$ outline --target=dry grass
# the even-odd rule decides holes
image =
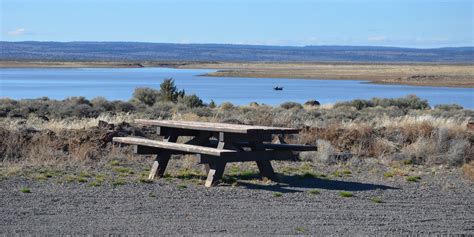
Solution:
[[[49,120],[42,119],[31,111],[26,118],[5,117],[0,119],[0,169],[2,177],[25,173],[30,169],[41,167],[51,167],[62,170],[89,170],[93,167],[108,167],[110,161],[115,160],[121,163],[139,164],[130,151],[111,146],[109,134],[112,132],[105,128],[96,128],[99,120],[117,124],[124,122],[132,122],[134,118],[144,118],[161,119],[162,114],[168,114],[167,119],[235,123],[274,126],[294,127],[303,129],[299,136],[288,136],[284,139],[289,143],[316,144],[320,150],[301,154],[301,159],[330,166],[343,164],[353,157],[359,159],[372,158],[384,164],[398,163],[403,166],[420,165],[443,165],[459,167],[463,165],[467,177],[472,177],[472,159],[474,152],[472,145],[473,134],[466,130],[467,121],[473,116],[473,112],[469,110],[446,111],[438,109],[416,109],[404,108],[402,112],[398,107],[372,107],[360,109],[336,106],[310,107],[290,106],[286,108],[253,105],[249,106],[231,106],[227,104],[213,109],[205,107],[199,109],[182,107],[178,104],[165,105],[159,104],[163,107],[143,107],[136,105],[138,111],[131,113],[103,113],[94,118],[72,117],[61,119],[50,114]],[[197,168],[192,158],[185,158],[176,166],[187,169],[174,171],[173,176],[196,176]],[[243,170],[256,170],[255,164],[245,164],[238,166]],[[134,173],[142,173],[139,169]]]
[[[463,172],[465,176],[466,177],[471,180],[474,181],[474,160],[472,161],[470,161],[470,162],[463,165]]]
[[[40,130],[49,130],[57,132],[66,129],[86,129],[91,128],[97,126],[100,120],[105,121],[109,123],[118,124],[124,122],[132,123],[135,118],[137,118],[137,114],[125,113],[121,113],[114,115],[108,113],[104,113],[95,118],[74,118],[66,119],[54,118],[48,121],[43,120],[36,116],[30,115],[27,120],[4,119],[0,119],[0,127],[11,129],[16,129],[20,127],[25,127],[32,128]]]

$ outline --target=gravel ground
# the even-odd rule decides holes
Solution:
[[[462,178],[460,172],[453,171],[445,173],[422,177],[421,182],[407,182],[404,177],[371,179],[357,174],[351,177],[324,179],[303,179],[291,176],[282,176],[280,185],[249,182],[242,182],[236,187],[223,185],[212,188],[206,188],[201,185],[188,184],[184,188],[180,180],[167,181],[163,179],[149,184],[139,183],[129,183],[119,186],[108,184],[97,187],[91,187],[85,183],[70,183],[60,184],[54,181],[32,181],[22,178],[11,178],[0,182],[0,234],[64,235],[69,234],[121,234],[169,235],[184,234],[241,235],[296,235],[300,234],[319,235],[338,235],[463,234],[474,235],[474,192],[473,183]],[[340,191],[351,191],[354,197],[340,197]],[[30,187],[31,193],[20,193],[20,187]],[[382,204],[371,201],[375,197],[381,198]],[[320,194],[311,194],[308,190],[319,190]]]

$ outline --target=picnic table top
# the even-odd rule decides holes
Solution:
[[[246,134],[252,133],[267,134],[295,134],[300,132],[300,129],[280,127],[259,126],[218,123],[205,122],[183,121],[158,120],[136,119],[135,122],[136,123],[144,125],[153,125],[163,127],[176,128],[183,129],[196,130],[218,132],[224,132]]]

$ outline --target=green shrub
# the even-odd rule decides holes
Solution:
[[[406,181],[409,182],[417,182],[422,179],[421,178],[420,176],[408,176],[407,178],[406,176]]]
[[[131,112],[136,110],[136,108],[133,104],[129,102],[117,101],[113,101],[112,103],[114,107],[116,112]]]
[[[133,99],[134,99],[140,102],[149,106],[151,106],[153,105],[159,100],[160,96],[160,91],[150,88],[136,88],[133,93]]]
[[[380,106],[381,107],[386,108],[394,106],[400,109],[410,109],[417,110],[426,109],[430,108],[427,100],[422,100],[415,95],[409,95],[404,97],[398,98],[373,98],[369,100],[358,99],[347,102],[341,102],[334,104],[334,108],[350,106],[356,108],[357,110],[361,110],[367,108]]]
[[[185,91],[184,90],[178,91],[173,79],[171,78],[167,78],[169,79],[165,79],[160,85],[160,89],[161,99],[163,101],[177,102],[179,97],[184,97],[185,93]]]
[[[444,111],[457,110],[462,110],[463,108],[462,106],[455,104],[442,104],[434,106],[435,109],[444,110]]]
[[[287,109],[302,109],[303,107],[300,103],[294,102],[285,102],[280,105],[281,108],[289,110]]]
[[[208,107],[212,109],[215,108],[216,108],[216,104],[212,99],[211,101],[208,106]]]
[[[85,104],[91,106],[92,106],[92,103],[84,97],[82,96],[78,96],[80,97],[72,96],[74,97],[69,97],[64,100],[65,103],[67,104],[76,105],[80,105]]]
[[[233,108],[235,106],[231,103],[229,102],[225,102],[221,104],[220,105],[220,109],[226,111],[224,110],[229,110]]]
[[[109,102],[106,98],[102,97],[99,96],[92,99],[91,102],[93,106],[94,107],[101,110],[106,111],[112,111],[116,108],[115,107],[112,102]]]
[[[377,203],[382,203],[383,202],[381,198],[377,197],[375,197],[371,199],[372,202]]]
[[[204,104],[203,102],[197,95],[193,94],[191,95],[185,95],[182,97],[180,97],[178,101],[183,104],[190,108],[200,107],[204,106]]]
[[[353,197],[353,193],[345,191],[342,191],[338,194],[342,197]]]

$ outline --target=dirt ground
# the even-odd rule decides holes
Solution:
[[[105,184],[94,188],[86,183],[62,183],[54,180],[36,181],[20,177],[14,177],[0,181],[0,234],[41,235],[111,234],[154,235],[268,235],[405,235],[474,234],[474,187],[472,182],[463,178],[459,168],[433,174],[423,173],[419,182],[407,182],[405,177],[385,177],[367,172],[359,172],[341,177],[309,178],[280,174],[280,183],[268,183],[239,180],[237,185],[224,184],[211,188],[206,188],[201,184],[184,183],[178,179],[162,179],[149,183],[130,182],[122,185]],[[341,197],[341,191],[351,192],[352,197]],[[30,193],[21,192],[20,187],[29,187]]]

